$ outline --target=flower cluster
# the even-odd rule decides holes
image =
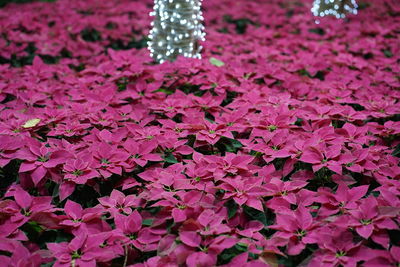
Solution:
[[[179,57],[176,61],[154,65],[147,49],[137,41],[148,35],[151,18],[143,15],[150,12],[153,2],[124,0],[96,1],[65,0],[48,3],[10,4],[0,10],[0,257],[3,266],[134,266],[138,267],[189,266],[397,266],[400,261],[400,158],[400,77],[398,36],[400,4],[394,0],[370,0],[368,5],[360,4],[361,14],[338,21],[332,17],[324,17],[318,26],[309,12],[312,1],[203,1],[207,35],[202,60]]]

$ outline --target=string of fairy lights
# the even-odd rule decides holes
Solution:
[[[151,56],[156,62],[161,63],[167,61],[173,61],[180,55],[185,57],[201,59],[201,53],[202,47],[199,42],[205,41],[205,36],[204,27],[202,23],[204,19],[201,10],[202,0],[154,0],[154,10],[149,14],[155,18],[151,25],[152,27],[149,34],[148,48]],[[355,0],[314,0],[313,6],[311,11],[315,17],[323,17],[331,15],[339,19],[345,18],[346,14],[357,14],[358,5]],[[315,23],[320,23],[317,19]]]
[[[148,46],[151,56],[157,62],[162,63],[167,60],[174,61],[179,54],[185,57],[196,58],[201,59],[201,52],[202,46],[198,43],[205,40],[204,27],[202,23],[204,19],[202,15],[201,6],[201,0],[154,0],[154,11],[149,14],[155,17],[149,36]]]
[[[355,0],[315,0],[313,6],[311,10],[314,16],[322,17],[330,15],[332,15],[339,19],[340,18],[345,18],[347,12],[348,13],[353,14],[357,14],[357,10],[358,6]]]

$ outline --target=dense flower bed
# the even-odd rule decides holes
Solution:
[[[396,0],[370,0],[360,3],[359,16],[338,21],[332,18],[323,18],[318,25],[310,14],[311,1],[204,0],[207,36],[202,61],[180,58],[177,62],[154,65],[144,47],[150,25],[152,1],[112,0],[60,0],[53,3],[10,4],[0,10],[0,182],[2,190],[0,204],[0,261],[3,266],[212,266],[304,266],[397,266],[400,261],[400,169],[399,165],[400,145],[400,64],[400,3]]]

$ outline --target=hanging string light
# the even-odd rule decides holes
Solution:
[[[200,52],[203,47],[199,45],[199,41],[205,41],[204,27],[202,24],[203,19],[201,8],[201,0],[154,0],[154,11],[149,14],[155,18],[151,25],[152,27],[150,32],[148,46],[151,55],[157,62],[162,63],[167,60],[174,61],[178,55],[183,55],[184,57],[201,58]]]
[[[312,8],[311,11],[314,15],[315,16],[323,17],[325,16],[332,15],[339,19],[340,18],[345,18],[347,12],[348,13],[353,14],[357,14],[357,10],[358,6],[356,2],[356,0],[314,0],[314,3]]]

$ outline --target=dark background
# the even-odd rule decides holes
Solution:
[[[0,8],[1,8],[8,4],[9,3],[22,3],[33,2],[36,0],[0,0]],[[37,0],[35,1],[44,2],[54,2],[57,0]]]

